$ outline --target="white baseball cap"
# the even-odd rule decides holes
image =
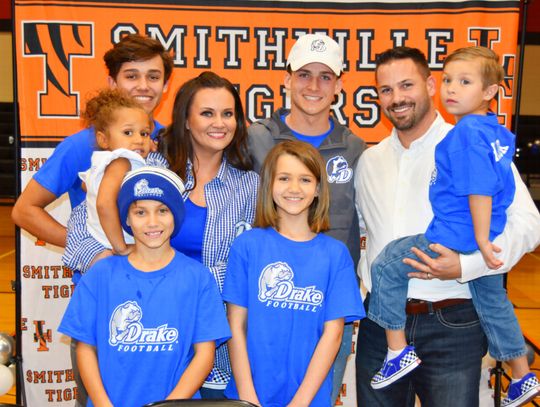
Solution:
[[[328,36],[321,34],[307,34],[300,37],[293,46],[290,51],[287,61],[287,67],[290,66],[293,72],[310,63],[321,63],[326,65],[339,77],[343,68],[342,52],[338,43]]]

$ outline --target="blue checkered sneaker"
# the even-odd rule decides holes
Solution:
[[[516,407],[524,405],[540,394],[540,383],[534,373],[529,373],[515,383],[511,383],[509,387],[507,397],[502,400],[501,405],[503,407]]]
[[[371,387],[375,389],[381,389],[393,383],[416,368],[421,362],[417,355],[413,346],[406,346],[399,356],[390,360],[385,359],[383,366],[375,376],[371,379]]]

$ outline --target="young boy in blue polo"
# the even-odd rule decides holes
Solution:
[[[435,152],[435,166],[430,185],[430,199],[434,216],[425,234],[411,236],[396,240],[387,245],[372,265],[372,286],[368,317],[387,330],[388,353],[381,369],[372,379],[371,386],[376,389],[384,388],[415,369],[421,361],[413,346],[407,344],[404,330],[406,318],[405,313],[409,273],[415,271],[402,260],[411,256],[411,247],[416,247],[434,258],[438,255],[430,249],[430,243],[439,243],[461,253],[480,250],[487,266],[496,271],[503,263],[494,255],[501,250],[491,243],[503,230],[506,223],[506,210],[514,199],[515,185],[511,166],[515,140],[514,135],[498,123],[497,116],[489,111],[489,106],[504,76],[504,71],[498,62],[498,55],[483,46],[459,49],[447,57],[444,63],[441,88],[441,100],[447,111],[455,116],[457,124],[437,146]],[[516,407],[525,404],[540,393],[540,383],[527,364],[525,343],[511,303],[508,299],[503,284],[503,274],[492,274],[469,282],[472,299],[488,341],[490,354],[498,360],[505,361],[511,367],[513,379],[509,387],[508,396],[500,403],[504,407]],[[429,273],[425,273],[426,280],[434,277]]]
[[[97,262],[79,282],[58,330],[78,340],[77,359],[83,381],[90,398],[88,405],[138,406],[165,399],[197,398],[199,389],[212,368],[215,347],[228,339],[230,334],[220,295],[210,272],[201,264],[174,250],[170,245],[170,239],[178,233],[184,216],[182,193],[184,187],[179,177],[168,169],[143,167],[126,174],[118,196],[118,208],[123,229],[134,237],[135,249],[127,256],[112,256]]]

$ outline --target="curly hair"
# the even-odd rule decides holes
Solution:
[[[118,89],[103,89],[95,96],[88,100],[85,110],[81,115],[87,126],[93,126],[96,131],[106,132],[107,127],[115,120],[115,112],[120,108],[131,108],[144,110],[139,103],[128,95],[125,91]]]

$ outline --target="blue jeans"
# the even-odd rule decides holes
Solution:
[[[374,322],[367,318],[360,321],[356,359],[356,372],[357,402],[359,407],[413,407],[417,394],[423,407],[477,407],[479,403],[479,387],[482,357],[486,354],[486,338],[480,325],[477,313],[471,301],[466,302],[438,310],[432,313],[407,316],[405,330],[408,342],[414,345],[422,362],[413,372],[384,389],[375,390],[371,388],[370,381],[382,365],[387,352],[386,338],[384,329]],[[364,304],[367,311],[369,306],[369,297]]]
[[[345,370],[347,363],[348,357],[351,353],[352,347],[353,323],[349,323],[344,325],[343,335],[342,338],[342,342],[334,363],[333,368],[333,378],[331,399],[332,401],[332,405],[334,405],[341,389],[342,384]]]
[[[489,352],[493,358],[502,361],[507,361],[526,354],[526,345],[512,304],[508,298],[506,290],[503,283],[504,274],[489,276],[485,276],[469,282],[469,287],[471,292],[474,305],[478,314],[488,341]]]
[[[428,248],[430,242],[421,234],[395,240],[387,245],[372,264],[372,286],[370,302],[369,318],[376,322],[384,328],[393,330],[404,329],[406,320],[405,309],[409,278],[406,274],[415,270],[402,262],[405,257],[416,258],[410,250],[413,246],[418,248],[433,258],[439,255]],[[511,303],[508,299],[503,284],[503,274],[478,278],[469,283],[473,302],[488,340],[490,354],[496,359],[506,361],[526,354],[524,339]]]
[[[216,399],[225,400],[226,398],[224,395],[224,389],[214,389],[203,387],[202,386],[199,390],[201,397],[201,399],[205,399],[216,400]]]

